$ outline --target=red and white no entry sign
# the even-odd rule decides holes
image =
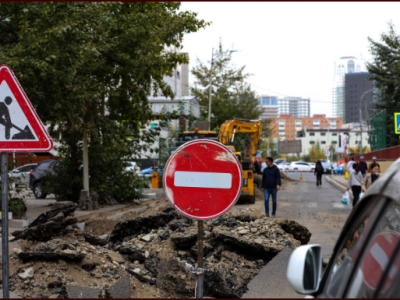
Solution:
[[[366,256],[363,263],[362,268],[365,283],[372,289],[376,289],[382,277],[383,273],[387,267],[389,260],[393,253],[398,243],[400,238],[398,233],[394,231],[384,231],[375,236],[366,252]],[[394,275],[395,275],[400,263],[398,258],[391,267],[391,269],[385,282],[383,288],[383,292],[388,287],[392,280]]]
[[[216,218],[227,212],[236,202],[240,195],[242,187],[242,175],[241,166],[235,155],[224,145],[216,141],[199,139],[188,142],[177,149],[171,156],[166,165],[164,173],[164,187],[168,199],[180,213],[190,218],[201,220],[206,220]]]

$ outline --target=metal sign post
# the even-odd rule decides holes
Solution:
[[[4,126],[0,135],[1,167],[2,191],[2,270],[3,298],[9,298],[9,270],[8,237],[8,152],[12,153],[19,152],[46,152],[51,150],[53,146],[53,142],[31,103],[20,85],[16,77],[10,68],[5,65],[0,65],[0,112],[2,121],[0,125]]]
[[[1,214],[2,220],[2,278],[3,294],[3,298],[9,298],[9,271],[8,238],[8,153],[1,153],[1,169],[2,191],[2,210]]]
[[[198,223],[198,269],[204,269],[203,256],[203,241],[204,235],[203,222],[205,221],[199,220]],[[204,272],[200,273],[197,273],[196,297],[197,298],[203,298],[203,288],[204,276]]]
[[[167,198],[182,215],[198,221],[198,263],[196,268],[186,262],[186,267],[187,271],[197,276],[196,287],[196,298],[203,298],[204,272],[203,252],[204,242],[204,220],[214,219],[222,215],[231,209],[238,199],[242,189],[242,175],[241,164],[233,153],[224,145],[216,141],[197,139],[186,143],[181,146],[172,154],[167,163],[165,168],[163,180]]]

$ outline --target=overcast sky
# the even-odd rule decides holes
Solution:
[[[325,114],[332,117],[332,92],[334,68],[334,61],[343,56],[355,56],[365,61],[371,60],[367,37],[379,41],[381,33],[388,32],[388,22],[392,21],[396,30],[400,35],[400,2],[308,2],[183,2],[180,9],[197,12],[200,19],[212,22],[212,24],[196,33],[188,34],[184,39],[183,52],[188,52],[190,57],[190,70],[194,67],[198,58],[205,63],[210,63],[212,48],[218,48],[220,38],[225,49],[232,49],[241,51],[232,54],[232,61],[238,66],[246,65],[247,72],[253,74],[248,81],[259,95],[266,94],[280,96],[297,96],[311,99],[311,114]],[[189,82],[193,82],[193,76],[189,74]]]

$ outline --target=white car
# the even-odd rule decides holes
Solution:
[[[315,167],[305,162],[292,162],[289,167],[289,170],[294,171],[314,171]]]
[[[27,186],[29,183],[29,175],[31,170],[35,168],[37,164],[33,164],[27,164],[20,167],[16,168],[9,172],[9,177],[12,182],[12,185],[15,186],[22,184]]]
[[[125,171],[134,171],[135,174],[140,175],[141,175],[141,169],[137,164],[136,162],[130,161],[126,161],[127,166],[125,167]]]

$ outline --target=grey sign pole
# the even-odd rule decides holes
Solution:
[[[2,220],[2,278],[3,294],[3,298],[9,298],[9,273],[8,234],[8,153],[1,153],[1,167],[2,201],[2,214],[1,212]]]
[[[203,220],[199,220],[198,223],[198,269],[202,270],[204,268],[203,261],[203,243],[204,237]],[[204,273],[202,272],[197,274],[197,285],[196,298],[203,298],[203,293]]]

